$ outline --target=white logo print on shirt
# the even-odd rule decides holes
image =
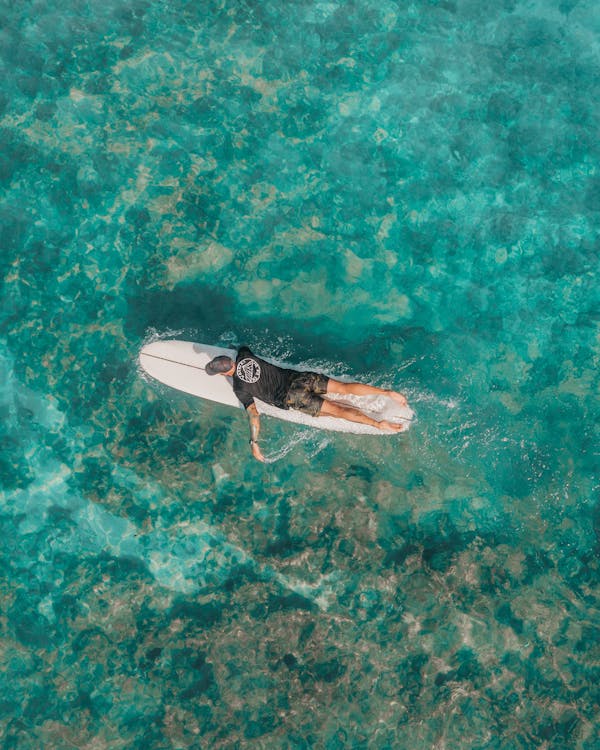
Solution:
[[[236,374],[239,379],[247,383],[255,383],[260,379],[261,371],[260,365],[255,360],[248,358],[243,358],[237,365],[236,370]]]

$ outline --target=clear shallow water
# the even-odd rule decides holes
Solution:
[[[1,403],[1,739],[3,748],[73,747],[116,748],[596,748],[600,746],[598,390],[598,298],[600,13],[594,2],[302,3],[67,3],[59,10],[34,2],[2,4],[0,125]],[[263,449],[274,461],[265,467],[249,461],[244,416],[149,385],[137,372],[136,355],[144,340],[172,335],[217,344],[247,343],[264,355],[406,390],[420,419],[407,436],[385,439],[323,434],[265,420]]]

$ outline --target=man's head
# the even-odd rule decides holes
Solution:
[[[208,375],[214,375],[219,374],[222,375],[232,375],[235,368],[235,363],[229,356],[217,356],[208,363],[205,369]]]

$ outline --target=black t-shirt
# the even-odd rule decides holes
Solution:
[[[237,397],[246,409],[254,403],[254,398],[283,409],[288,408],[285,402],[291,379],[295,371],[278,367],[254,355],[248,347],[242,347],[238,352],[236,360],[236,368],[233,378],[233,389]]]

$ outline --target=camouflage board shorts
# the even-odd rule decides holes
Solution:
[[[300,372],[295,375],[290,384],[286,399],[286,404],[288,408],[295,409],[303,412],[315,417],[319,415],[323,401],[322,395],[326,393],[329,378],[319,373],[311,372]]]

